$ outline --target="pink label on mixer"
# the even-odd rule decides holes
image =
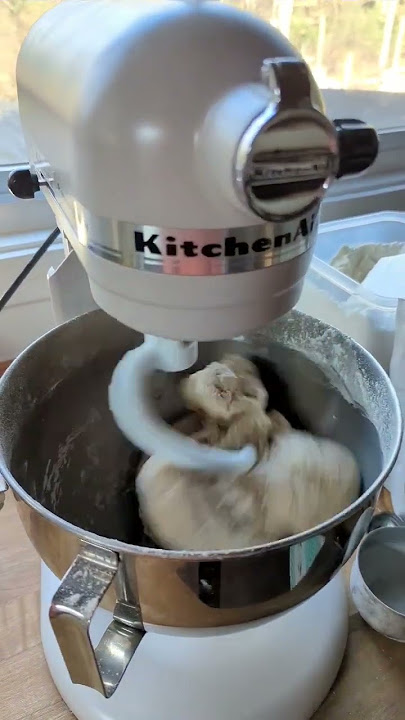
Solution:
[[[171,231],[169,230],[166,235],[167,240],[172,236],[173,242],[185,253],[180,256],[170,256],[170,249],[171,243],[167,241],[166,251],[163,262],[163,269],[165,273],[183,275],[216,275],[221,274],[222,268],[224,262],[223,255],[224,230],[179,230]],[[177,246],[173,246],[173,250],[177,250]]]

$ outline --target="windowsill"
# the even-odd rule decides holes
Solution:
[[[388,175],[375,181],[370,180],[359,186],[359,180],[357,180],[357,188],[355,181],[351,181],[337,189],[324,200],[322,207],[322,222],[332,221],[350,217],[385,211],[405,211],[405,172],[404,177],[399,179]]]
[[[332,118],[356,118],[367,122],[380,131],[405,128],[405,111],[404,94],[395,92],[343,89],[325,89],[321,91],[325,101],[328,116]]]

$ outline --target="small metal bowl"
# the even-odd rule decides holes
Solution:
[[[362,618],[376,631],[388,638],[400,642],[405,642],[405,526],[395,526],[378,528],[364,538],[360,546],[352,568],[350,586],[354,602]]]

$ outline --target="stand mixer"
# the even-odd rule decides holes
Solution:
[[[109,391],[110,407],[120,431],[136,447],[187,468],[248,471],[257,457],[250,446],[234,452],[205,447],[173,431],[158,413],[149,393],[149,376],[158,370],[171,374],[193,367],[200,347],[253,332],[284,316],[297,303],[315,242],[321,201],[333,178],[364,171],[376,158],[378,143],[375,131],[359,120],[328,121],[320,94],[307,65],[283,36],[268,24],[220,3],[140,2],[133,0],[67,0],[44,15],[32,28],[20,51],[17,73],[20,112],[32,169],[14,171],[9,183],[18,197],[31,197],[41,188],[55,214],[66,243],[66,260],[48,277],[58,324],[97,307],[124,325],[145,335],[145,341],[118,340],[127,351],[114,370]],[[74,525],[66,523],[51,544],[27,529],[31,512],[40,508],[15,484],[4,447],[2,473],[25,503],[18,504],[25,526],[43,559],[54,552],[51,560],[42,563],[41,616],[42,641],[49,668],[60,693],[79,720],[202,720],[210,713],[223,720],[307,720],[323,700],[340,666],[347,637],[347,599],[339,570],[367,529],[373,499],[396,455],[400,432],[397,401],[385,375],[386,422],[395,420],[392,437],[383,449],[383,467],[372,478],[360,503],[338,524],[307,539],[318,544],[311,562],[303,562],[298,580],[288,580],[288,591],[243,602],[224,600],[228,580],[236,597],[250,573],[270,573],[284,565],[285,542],[270,555],[263,553],[174,553],[149,549],[141,558],[137,547],[87,533],[77,546]],[[108,345],[119,325],[79,317],[84,329],[81,338]],[[366,352],[351,346],[348,352],[374,379],[380,372]],[[201,588],[213,588],[219,570],[220,599],[204,602]],[[328,557],[310,584],[303,583],[319,553]],[[324,326],[308,321],[328,357]],[[145,584],[155,592],[156,604],[145,602]],[[6,407],[8,377],[2,383]],[[195,581],[200,588],[198,598],[193,596]]]

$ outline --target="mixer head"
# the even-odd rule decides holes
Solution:
[[[175,0],[141,3],[68,0],[44,15],[31,30],[19,54],[17,73],[20,112],[31,161],[31,172],[12,176],[14,194],[28,196],[41,186],[62,229],[86,270],[95,303],[118,320],[146,334],[179,341],[178,347],[152,339],[133,360],[117,367],[110,390],[111,406],[120,428],[141,448],[167,447],[165,431],[151,415],[146,397],[132,394],[134,386],[141,388],[146,372],[167,366],[167,352],[172,357],[171,370],[189,368],[196,354],[192,341],[230,338],[266,324],[291,309],[298,300],[315,241],[321,201],[333,178],[366,169],[376,157],[378,142],[374,130],[354,120],[330,122],[325,115],[321,96],[308,67],[288,41],[267,23],[221,3],[189,3]],[[176,455],[195,468],[209,452],[177,437]],[[216,455],[214,466],[251,466],[255,455],[249,447],[238,455]],[[128,411],[153,421],[128,424]],[[173,457],[176,438],[171,437],[169,455]],[[132,410],[123,400],[132,396]]]
[[[315,241],[321,200],[334,177],[366,169],[377,153],[376,133],[357,121],[331,123],[324,114],[322,98],[309,69],[289,41],[267,23],[221,3],[190,3],[174,0],[151,2],[108,2],[67,0],[44,15],[33,27],[21,49],[17,67],[19,107],[31,163],[32,193],[40,185],[54,211],[57,221],[87,271],[96,304],[122,322],[142,332],[179,340],[209,340],[232,337],[265,324],[288,311],[298,300]],[[14,176],[13,192],[28,194],[20,174],[20,187]]]

